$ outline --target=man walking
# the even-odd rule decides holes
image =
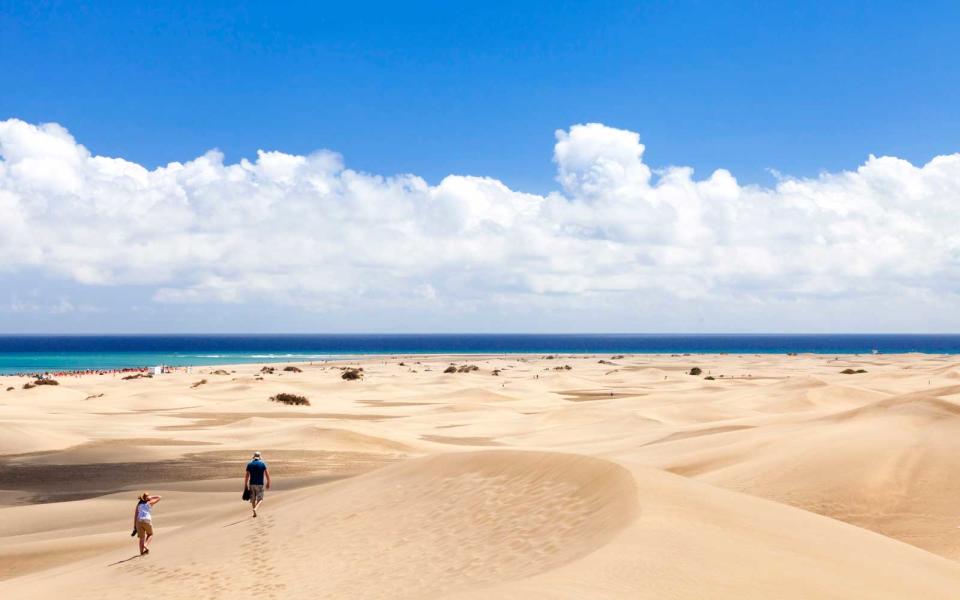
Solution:
[[[261,460],[261,453],[258,451],[253,454],[253,459],[247,464],[246,469],[244,487],[250,491],[250,500],[253,511],[253,517],[257,517],[257,509],[264,497],[264,489],[270,490],[271,480],[266,463]]]

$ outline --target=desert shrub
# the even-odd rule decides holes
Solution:
[[[452,365],[446,368],[443,372],[446,373],[456,373],[457,371],[457,367]]]
[[[708,376],[703,379],[707,380],[715,380],[715,377],[711,376]]]
[[[543,358],[546,360],[552,360],[556,358],[556,356],[552,355],[548,355]]]
[[[191,385],[191,388],[196,388],[209,382],[206,378],[196,382]]]
[[[611,365],[615,364],[611,362],[606,360],[601,359],[601,360],[598,361],[598,364]]]
[[[399,361],[398,366],[406,366],[405,362],[400,362]]]
[[[35,387],[36,387],[34,383],[28,382],[21,387],[24,389],[31,389]]]
[[[616,355],[612,357],[612,360],[624,359],[624,355]]]
[[[364,374],[362,369],[354,368],[350,368],[343,371],[341,378],[345,380],[361,380]]]
[[[10,386],[6,388],[6,391],[12,391],[16,388],[12,387],[14,386]]]
[[[214,371],[210,374],[215,375],[229,375],[230,373],[225,370],[219,369]]]
[[[702,373],[702,369],[698,367],[693,367],[689,372],[690,375],[695,375],[693,376],[699,375]]]
[[[463,365],[457,369],[457,372],[462,373],[468,373],[470,372],[480,370],[478,369],[480,368],[475,365]]]
[[[270,374],[274,373],[276,369],[273,367],[267,366],[265,366],[261,368],[260,373]]]
[[[125,376],[120,379],[125,380],[131,380],[143,378],[152,378],[152,375],[147,373],[137,373],[131,375]]]
[[[841,371],[841,374],[858,374],[867,373],[867,371],[863,369],[859,369],[855,370],[851,368],[848,368]]]
[[[55,386],[60,384],[54,379],[43,378],[39,378],[33,383],[36,385],[51,385]]]
[[[299,373],[303,371],[299,368],[295,366],[287,366],[285,367],[284,367],[283,371],[290,372]]]
[[[495,376],[499,376],[501,371],[500,369],[494,369],[491,373],[491,375]]]
[[[286,393],[280,393],[270,398],[270,401],[282,403],[286,405],[294,405],[298,406],[302,405],[309,406],[310,404],[309,400],[304,396]]]

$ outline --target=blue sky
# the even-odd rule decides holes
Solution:
[[[621,2],[347,3],[191,3],[189,2],[5,3],[0,11],[0,64],[5,64],[0,116],[63,124],[95,154],[119,156],[150,166],[191,158],[217,147],[231,160],[253,156],[259,148],[303,154],[324,147],[343,153],[354,168],[384,174],[415,172],[433,183],[449,173],[485,174],[516,188],[541,192],[553,188],[554,167],[548,158],[554,130],[593,120],[640,133],[651,165],[689,164],[703,174],[724,166],[744,182],[770,182],[767,168],[799,176],[856,167],[869,153],[895,155],[918,163],[955,150],[960,134],[960,7],[957,3],[837,2]]]
[[[0,3],[0,332],[295,331],[960,331],[960,114],[960,4],[953,2],[893,3],[727,2],[321,3]]]

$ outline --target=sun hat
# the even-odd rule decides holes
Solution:
[[[261,454],[259,451],[255,451],[253,454],[253,458],[256,459],[261,458]]]
[[[148,501],[149,497],[149,493],[147,492],[142,492],[140,496],[139,495],[139,500],[144,501]]]

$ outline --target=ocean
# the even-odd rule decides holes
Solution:
[[[2,374],[92,369],[109,369],[163,365],[178,366],[324,360],[347,355],[454,354],[605,354],[720,353],[739,354],[798,353],[837,354],[900,353],[960,354],[960,335],[880,334],[809,334],[805,335],[757,334],[730,335],[726,334],[462,334],[236,335],[18,335],[0,336],[0,370]]]

